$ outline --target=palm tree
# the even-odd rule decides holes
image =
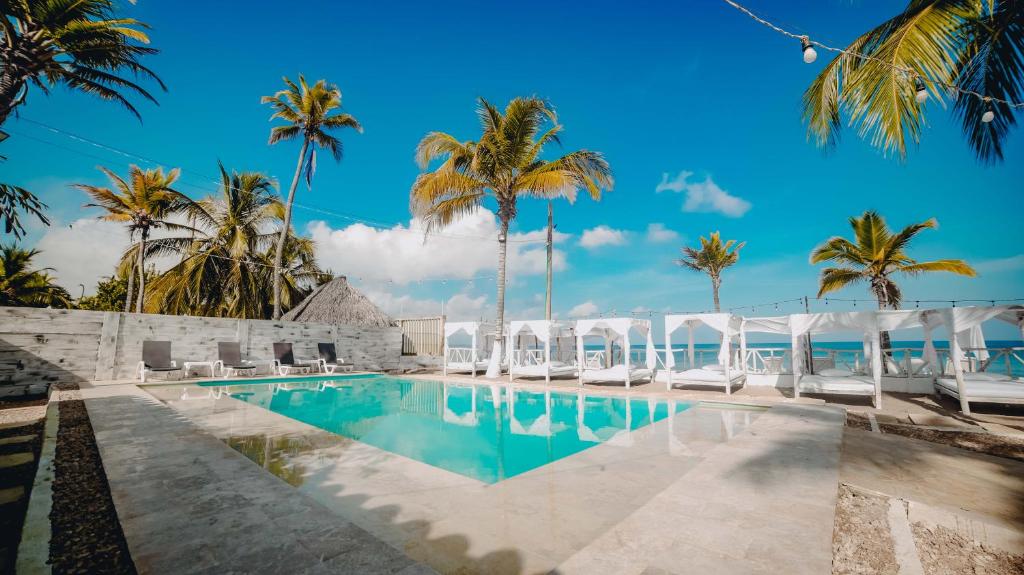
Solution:
[[[40,252],[36,250],[24,250],[12,245],[0,245],[0,305],[5,306],[47,307],[66,308],[71,305],[71,296],[64,288],[55,284],[54,279],[49,273],[52,268],[32,269],[32,261]]]
[[[145,270],[145,258],[147,254],[147,243],[152,229],[161,228],[172,230],[193,231],[187,226],[169,221],[171,217],[189,210],[193,204],[192,200],[171,188],[180,173],[176,168],[165,174],[162,169],[144,170],[132,164],[127,181],[107,169],[100,167],[114,186],[109,188],[80,184],[74,186],[90,195],[96,203],[89,203],[84,207],[98,207],[106,210],[106,215],[100,216],[101,220],[128,223],[130,240],[134,242],[137,233],[140,241],[131,246],[123,259],[123,265],[127,266],[129,281],[124,312],[130,311],[134,292],[134,278],[137,273],[139,285],[136,312],[141,313],[144,307],[146,275]]]
[[[1017,103],[1024,99],[1024,11],[1017,0],[994,0],[987,2],[960,0],[911,0],[904,11],[857,38],[820,73],[804,94],[804,119],[808,126],[808,137],[824,148],[836,145],[844,112],[862,137],[870,137],[873,146],[905,158],[908,142],[917,143],[926,124],[925,106],[915,99],[919,91],[929,92],[941,101],[944,94],[950,97],[969,144],[981,162],[1002,161],[1002,144],[1015,121],[1016,109],[1000,101],[983,101],[977,94]],[[949,86],[974,91],[975,95],[955,93]],[[994,112],[989,122],[984,120],[986,112]],[[858,58],[851,53],[860,53],[870,58]]]
[[[810,263],[836,262],[837,266],[823,269],[820,274],[818,297],[860,282],[867,282],[872,293],[876,297],[879,309],[898,309],[902,300],[902,292],[892,277],[897,274],[916,275],[926,272],[949,272],[970,277],[976,276],[974,269],[962,260],[952,259],[918,262],[907,255],[906,250],[912,240],[923,230],[937,228],[938,222],[933,218],[921,223],[912,224],[895,233],[890,229],[882,216],[873,211],[866,211],[861,217],[850,217],[849,222],[854,234],[854,241],[838,236],[830,238],[813,250],[810,256]]]
[[[267,318],[273,312],[268,304],[272,296],[275,247],[285,208],[275,192],[275,182],[258,172],[229,172],[220,165],[221,181],[220,197],[209,197],[195,203],[189,211],[189,220],[195,230],[195,236],[190,238],[165,238],[154,240],[149,248],[151,255],[180,255],[182,259],[153,282],[150,310],[165,313],[248,318]],[[286,308],[295,305],[323,275],[313,260],[313,243],[290,234],[285,251],[286,269],[282,303]]]
[[[4,123],[14,109],[24,102],[30,85],[35,85],[44,93],[59,85],[120,103],[138,118],[139,113],[123,93],[130,92],[155,102],[153,96],[137,83],[124,77],[123,73],[154,80],[165,90],[157,75],[139,62],[143,56],[154,54],[158,51],[148,46],[147,25],[134,19],[115,16],[115,0],[8,0],[0,4],[0,123]]]
[[[298,138],[302,140],[296,170],[291,183],[285,207],[284,220],[276,246],[274,288],[274,319],[279,319],[282,311],[281,292],[285,243],[291,228],[292,209],[297,186],[303,171],[308,186],[310,186],[316,165],[316,147],[328,149],[337,163],[341,161],[343,148],[341,140],[330,134],[331,130],[352,128],[361,133],[362,127],[354,116],[346,113],[331,113],[342,108],[342,93],[336,86],[319,79],[311,88],[300,74],[298,86],[286,77],[282,79],[288,87],[272,96],[264,96],[260,103],[270,103],[274,111],[270,120],[281,118],[287,125],[272,127],[268,144]]]
[[[708,274],[712,283],[714,308],[716,313],[721,312],[719,292],[721,285],[721,275],[724,270],[738,262],[739,252],[745,245],[745,241],[737,244],[735,240],[729,240],[723,243],[720,238],[720,233],[716,231],[711,233],[708,238],[700,237],[700,248],[685,247],[681,248],[682,258],[676,260],[677,265],[695,271]]]
[[[420,174],[412,187],[410,203],[413,213],[424,220],[428,233],[476,211],[488,197],[496,202],[499,221],[497,280],[497,312],[495,356],[500,356],[505,297],[506,255],[509,226],[516,216],[518,200],[529,197],[549,199],[563,196],[574,202],[578,189],[585,189],[595,200],[599,199],[602,189],[612,189],[613,183],[610,167],[600,153],[584,150],[572,152],[552,161],[541,159],[547,143],[559,143],[558,134],[563,130],[552,108],[542,99],[531,97],[512,99],[503,112],[481,97],[477,111],[483,131],[479,140],[462,142],[447,133],[431,132],[420,141],[416,153],[417,162],[424,171],[435,159],[445,160],[433,171]]]
[[[45,225],[49,225],[49,221],[43,213],[47,206],[38,199],[35,195],[21,187],[7,184],[0,184],[0,217],[3,221],[4,233],[14,235],[15,239],[20,239],[25,235],[25,230],[22,224],[20,210],[33,215]]]

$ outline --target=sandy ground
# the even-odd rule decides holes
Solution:
[[[845,485],[840,485],[833,537],[833,575],[894,575],[899,572],[888,524],[887,515],[889,504],[888,498],[856,491]]]

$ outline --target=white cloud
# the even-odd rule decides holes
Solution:
[[[113,274],[123,252],[129,244],[127,229],[123,224],[98,220],[94,218],[81,218],[66,225],[55,222],[45,232],[34,247],[42,252],[34,259],[37,267],[52,267],[59,283],[76,297],[80,292],[79,284],[84,285],[87,294],[94,293],[97,281]]]
[[[666,228],[664,224],[660,223],[651,223],[648,225],[646,237],[647,241],[651,243],[663,243],[675,241],[680,237],[676,231]]]
[[[729,217],[741,217],[752,207],[750,202],[739,197],[732,195],[718,186],[709,174],[703,182],[693,183],[686,181],[695,174],[683,169],[676,178],[670,181],[668,173],[664,173],[662,180],[655,189],[656,192],[669,191],[679,193],[686,192],[686,197],[682,209],[687,212],[711,212],[720,213]]]
[[[992,259],[979,261],[973,265],[977,272],[985,274],[992,273],[1001,273],[1021,270],[1024,269],[1024,254],[1017,255],[1003,258]]]
[[[485,209],[480,209],[424,240],[421,221],[414,219],[407,224],[384,229],[374,228],[358,223],[336,230],[323,221],[312,221],[307,228],[316,244],[318,262],[334,272],[354,278],[391,280],[400,284],[433,278],[469,278],[495,270],[497,261],[497,242],[486,238],[498,238],[498,223],[494,213]],[[544,274],[546,267],[544,239],[546,233],[544,229],[521,233],[510,233],[508,247],[508,272],[510,276]],[[567,267],[565,251],[556,248],[553,252],[553,268],[562,272]],[[554,238],[556,244],[566,241],[570,235],[556,231]]]
[[[569,317],[579,318],[593,315],[598,312],[598,306],[592,301],[587,301],[577,305],[569,311]]]
[[[601,225],[584,231],[579,241],[580,246],[587,249],[592,249],[603,246],[610,245],[621,245],[626,243],[625,232],[611,228],[605,225]]]
[[[386,313],[397,318],[408,318],[424,316],[439,316],[442,312],[441,300],[429,298],[419,299],[407,294],[397,295],[389,291],[373,288],[360,288],[363,293],[376,305]],[[488,298],[484,295],[473,297],[464,293],[458,293],[445,301],[443,309],[445,314],[450,321],[464,321],[477,319],[489,314]]]

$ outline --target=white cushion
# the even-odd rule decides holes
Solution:
[[[853,372],[847,369],[839,368],[826,368],[818,372],[819,375],[831,377],[842,377],[849,376],[853,375]]]
[[[966,381],[1002,381],[1010,379],[1008,375],[983,372],[970,372],[962,374]]]
[[[701,367],[701,369],[714,372],[725,373],[725,366],[720,364],[709,364]]]

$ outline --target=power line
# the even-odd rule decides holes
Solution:
[[[876,57],[851,50],[834,47],[812,39],[807,34],[797,34],[789,31],[756,14],[749,9],[732,0],[722,0],[727,4],[750,17],[757,22],[784,36],[801,41],[806,46],[813,45],[828,51],[842,54],[863,60],[875,62],[905,74],[909,79],[919,79],[930,84],[938,85],[955,92],[976,97],[985,102],[998,102],[1012,108],[1024,107],[1024,102],[1016,103],[1000,98],[990,96],[943,81],[926,77],[911,68],[904,66],[900,66]]]
[[[449,234],[432,232],[428,234],[426,230],[404,226],[404,224],[384,222],[304,204],[293,202],[294,207],[313,212],[363,224],[380,230],[404,233],[413,233],[418,235],[450,239],[482,241],[498,241],[498,236],[491,237],[455,234]],[[21,116],[19,119],[73,140],[137,161],[157,166],[171,166],[171,163],[163,162],[95,141],[45,123]],[[181,183],[215,194],[223,183],[209,175],[199,173],[189,169],[179,168],[181,172],[190,174],[216,185],[217,189],[210,189],[186,182]],[[102,161],[107,159],[35,137],[23,134],[16,135]],[[528,240],[524,239],[507,239],[507,243],[520,244],[528,244],[545,243],[545,239]],[[241,191],[236,188],[228,186],[230,190]]]

